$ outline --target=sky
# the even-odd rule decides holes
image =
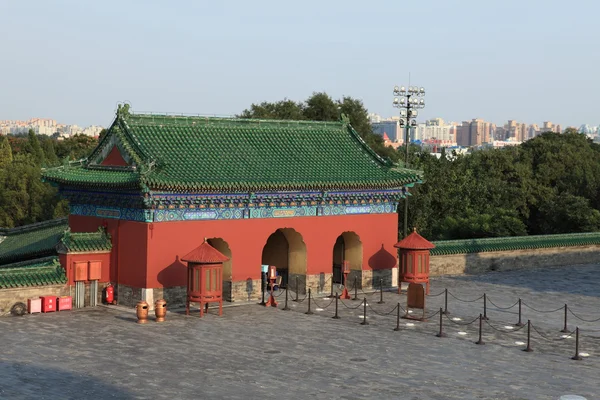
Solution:
[[[452,122],[480,118],[502,125],[509,119],[538,124],[548,120],[564,126],[600,125],[597,101],[600,88],[600,0],[437,0],[391,1],[319,0],[288,1],[278,0],[166,1],[144,0],[94,1],[72,0],[0,1],[0,119],[54,118],[62,123],[107,126],[112,122],[118,102],[129,102],[133,111],[236,115],[253,103],[290,99],[300,101],[323,90],[335,99],[345,95],[361,99],[369,111],[388,117],[398,113],[392,106],[393,86],[409,83],[426,88],[426,106],[418,120],[439,117]]]

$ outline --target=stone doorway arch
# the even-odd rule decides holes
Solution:
[[[338,285],[343,283],[342,262],[345,260],[349,261],[350,265],[350,273],[348,277],[348,285],[350,289],[353,285],[354,279],[356,278],[359,285],[361,284],[362,278],[363,245],[358,234],[352,231],[346,231],[337,237],[336,241],[333,247],[332,283]]]
[[[229,260],[223,263],[222,274],[223,286],[222,284],[223,296],[223,300],[231,302],[232,300],[232,265],[233,259],[231,250],[228,243],[223,239],[219,237],[215,237],[207,239],[207,243],[223,254],[229,258]]]
[[[286,288],[288,284],[291,285],[291,289],[295,290],[297,284],[300,293],[304,293],[306,288],[307,259],[306,252],[306,245],[301,234],[292,228],[279,228],[267,238],[266,242],[263,248],[261,264],[266,265],[274,265],[277,269],[278,274],[282,277],[281,282],[281,287]]]

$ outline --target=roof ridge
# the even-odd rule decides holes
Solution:
[[[31,265],[54,261],[59,265],[60,265],[58,256],[48,256],[45,257],[16,262],[11,263],[2,265],[0,265],[0,270],[8,269],[13,268],[26,267]]]
[[[347,124],[343,121],[326,121],[304,120],[291,120],[269,119],[240,118],[232,116],[204,116],[200,114],[193,115],[152,113],[131,113],[125,117],[119,116],[127,121],[135,122],[134,119],[155,119],[158,126],[161,122],[182,121],[188,121],[194,122],[198,121],[220,123],[233,123],[238,125],[247,124],[255,124],[262,127],[267,127],[270,125],[279,127],[284,126],[288,127],[292,126],[301,127],[334,127],[341,128]]]
[[[62,217],[56,219],[44,221],[12,228],[0,228],[0,234],[7,236],[21,233],[25,233],[37,230],[43,228],[57,226],[68,222],[68,217]]]

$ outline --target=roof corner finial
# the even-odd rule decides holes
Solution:
[[[415,232],[417,232],[417,228],[415,227],[413,227],[413,232],[417,233]]]
[[[207,243],[207,239],[208,238],[204,237],[204,243]]]

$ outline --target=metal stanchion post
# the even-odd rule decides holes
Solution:
[[[335,296],[335,315],[331,318],[335,319],[339,319],[340,318],[338,314],[338,296],[336,291]]]
[[[308,292],[308,309],[306,313],[305,311],[305,314],[310,315],[314,313],[311,310],[311,290],[309,287]]]
[[[366,296],[363,301],[364,307],[363,316],[363,320],[361,323],[361,325],[367,325],[369,324],[367,320],[367,301]]]
[[[357,278],[358,277],[355,277],[354,284],[355,293],[354,294],[354,298],[351,300],[356,300],[358,299],[357,292],[358,294]]]
[[[530,338],[531,324],[530,320],[528,320],[527,325],[527,347],[522,351],[529,352],[533,352],[533,350],[531,347],[530,342]]]
[[[289,291],[286,285],[285,294],[285,304],[283,310],[290,310],[290,308],[288,306],[288,295]]]
[[[575,347],[576,345],[575,351],[575,355],[570,359],[575,360],[582,360],[582,356],[580,356],[579,351],[579,329],[580,328],[576,327],[576,340]]]
[[[564,325],[562,330],[561,331],[561,332],[566,333],[570,332],[569,331],[567,325],[567,317],[568,307],[566,303],[564,306]]]
[[[396,328],[395,326],[394,331],[399,331],[400,329],[400,304],[398,301],[397,308],[397,315]]]
[[[484,345],[485,343],[482,339],[482,332],[483,320],[483,316],[484,315],[480,314],[479,319],[479,337],[477,342],[475,342],[475,344],[480,345]]]
[[[446,335],[443,331],[443,311],[441,307],[440,308],[439,328],[439,332],[436,336],[441,338],[446,337]]]
[[[378,304],[382,304],[385,303],[383,299],[383,279],[380,279],[380,302],[379,300]]]
[[[333,279],[333,274],[331,280],[331,285],[330,294],[329,298],[333,297],[334,294],[333,289],[334,284]]]
[[[261,301],[259,304],[263,306],[266,306],[265,297],[265,273],[263,272],[261,272]]]
[[[299,286],[298,277],[296,277],[295,282],[296,295],[296,299],[292,301],[298,302],[299,300]]]
[[[518,320],[517,324],[514,324],[519,327],[520,327],[524,325],[522,322],[522,301],[520,297],[518,300]]]
[[[487,298],[485,292],[483,296],[484,304],[484,308],[483,319],[487,321],[488,320],[487,313]]]
[[[446,315],[448,315],[450,314],[448,310],[448,290],[447,287],[444,291],[444,309],[443,313]]]

